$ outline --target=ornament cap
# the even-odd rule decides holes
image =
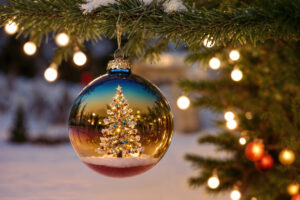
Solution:
[[[111,60],[109,61],[107,66],[107,70],[123,69],[125,69],[130,70],[132,66],[130,62],[129,61],[124,59],[120,57],[118,57],[113,60]]]

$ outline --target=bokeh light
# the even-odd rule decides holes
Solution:
[[[24,53],[27,55],[31,56],[35,54],[37,49],[37,47],[35,43],[30,41],[28,42],[26,42],[23,47]]]
[[[182,109],[180,110],[185,110],[189,108],[190,105],[190,101],[188,97],[186,96],[180,96],[177,100],[177,104],[178,108]]]

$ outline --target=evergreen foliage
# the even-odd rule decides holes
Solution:
[[[22,106],[19,106],[16,111],[15,116],[13,128],[12,127],[11,132],[9,140],[12,142],[18,143],[22,143],[26,142],[28,138],[27,139],[27,134],[25,122],[26,119],[24,110]]]

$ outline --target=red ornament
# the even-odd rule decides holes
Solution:
[[[264,145],[262,143],[254,141],[254,142],[249,143],[246,148],[245,150],[245,154],[247,158],[251,161],[257,161],[261,160],[264,155]]]
[[[266,154],[260,159],[262,160],[257,161],[255,164],[256,168],[260,171],[266,171],[272,169],[274,164],[274,160],[273,160],[272,156],[271,156],[267,154]]]
[[[295,195],[294,195],[291,200],[300,200],[300,193]]]
[[[93,76],[90,72],[86,71],[87,72],[83,72],[81,75],[80,80],[81,78],[81,83],[84,85],[86,85],[93,80]]]

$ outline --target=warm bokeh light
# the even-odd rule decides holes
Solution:
[[[229,120],[231,121],[227,121],[226,126],[228,129],[232,130],[236,129],[237,125],[237,124],[236,120]]]
[[[220,68],[221,64],[220,60],[216,57],[214,57],[210,59],[209,64],[210,68],[214,70],[216,70]]]
[[[213,47],[215,43],[212,41],[208,39],[204,39],[203,44],[206,48],[212,48]]]
[[[236,81],[240,81],[243,77],[243,74],[241,70],[237,68],[236,68],[231,72],[231,76],[232,80]]]
[[[234,189],[234,191],[233,189],[230,195],[231,199],[232,200],[239,200],[241,198],[241,194],[239,190],[238,189]]]
[[[283,165],[291,165],[295,160],[295,153],[291,150],[287,148],[283,150],[282,150],[279,155],[279,159],[280,161]]]
[[[247,142],[246,138],[244,137],[240,137],[239,140],[240,145],[245,145]]]
[[[215,189],[219,187],[220,183],[220,182],[219,178],[215,175],[211,177],[210,177],[207,182],[208,187],[211,189]]]
[[[182,109],[180,110],[185,110],[189,108],[190,105],[190,101],[188,97],[186,96],[180,96],[177,100],[177,104],[178,108]]]
[[[298,194],[299,192],[299,184],[297,183],[292,183],[287,186],[287,190],[288,194],[292,196]]]
[[[236,61],[240,58],[240,54],[239,51],[236,50],[232,50],[229,55],[229,56],[232,61]]]
[[[76,65],[78,66],[82,66],[86,63],[87,59],[86,55],[81,51],[76,51],[73,56],[73,60]]]
[[[56,64],[52,63],[54,64],[52,64],[45,70],[44,75],[45,80],[49,82],[52,82],[56,80],[58,75],[57,71],[57,67]]]
[[[57,45],[63,47],[68,45],[69,43],[69,37],[66,33],[62,32],[63,33],[59,33],[55,38],[55,41]]]
[[[227,122],[228,121],[233,120],[235,116],[235,114],[231,111],[227,111],[226,113],[225,111],[224,118]]]
[[[26,42],[23,47],[24,53],[27,55],[31,56],[35,54],[37,49],[37,47],[35,43],[30,41],[28,42]]]
[[[250,112],[246,112],[245,115],[246,119],[251,120],[253,117],[252,113]]]
[[[4,29],[5,31],[8,35],[12,35],[15,34],[18,30],[18,26],[15,22],[11,21],[6,24]]]

